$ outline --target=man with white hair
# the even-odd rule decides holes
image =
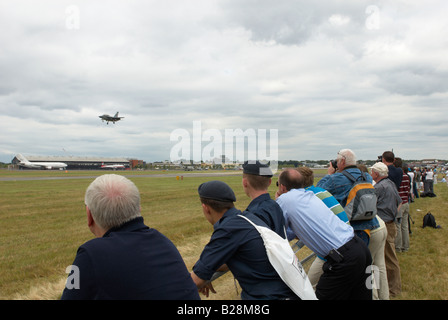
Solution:
[[[133,182],[122,176],[108,173],[97,178],[88,187],[85,196],[85,201],[88,227],[96,237],[80,246],[72,266],[71,272],[61,298],[65,300],[91,300],[95,299],[102,300],[108,299],[117,300],[139,299],[158,300],[186,300],[199,299],[199,295],[183,260],[177,249],[171,241],[155,229],[150,228],[145,225],[140,212],[140,196],[139,191]]]
[[[344,207],[346,206],[347,199],[354,182],[347,177],[347,174],[351,176],[355,181],[365,178],[365,181],[372,183],[372,178],[367,172],[362,172],[357,166],[357,161],[355,153],[349,149],[342,149],[337,154],[336,162],[337,166],[335,169],[331,161],[327,172],[329,173],[321,179],[316,185],[318,187],[326,190],[333,195],[336,200]],[[355,232],[355,234],[359,237],[368,245],[370,241],[370,230],[379,227],[378,219],[374,218],[373,219],[364,221],[349,221]]]
[[[387,166],[381,162],[377,162],[371,168],[371,173],[374,180],[376,182],[374,186],[377,193],[377,213],[379,216],[385,223],[388,232],[385,247],[385,259],[390,296],[393,297],[401,293],[401,280],[399,262],[395,250],[395,238],[397,234],[396,220],[402,201],[393,181],[388,178],[389,171]]]

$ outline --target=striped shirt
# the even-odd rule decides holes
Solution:
[[[304,189],[309,190],[313,192],[319,199],[323,201],[330,210],[340,219],[348,224],[349,224],[349,221],[346,213],[344,209],[331,193],[324,189],[315,186],[311,186]]]
[[[410,179],[408,175],[404,173],[403,176],[402,181],[398,190],[398,192],[402,201],[403,204],[408,202],[410,191]]]

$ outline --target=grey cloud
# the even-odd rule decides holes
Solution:
[[[426,96],[436,93],[448,92],[448,72],[438,71],[433,68],[433,66],[424,66],[420,67],[407,65],[407,66],[389,70],[379,75],[379,79],[377,85],[391,93],[395,93],[407,96],[419,95]]]
[[[322,31],[332,36],[341,35],[340,28],[328,26],[328,21],[333,15],[338,14],[348,17],[355,27],[345,31],[345,35],[354,30],[361,30],[366,18],[366,9],[370,3],[366,1],[347,2],[342,4],[325,1],[306,1],[288,0],[278,1],[274,3],[269,0],[235,1],[223,1],[221,5],[227,13],[228,18],[230,22],[236,25],[240,25],[252,32],[251,36],[253,41],[273,41],[276,43],[286,45],[302,45]],[[327,25],[324,29],[322,25]]]
[[[4,96],[8,95],[12,93],[16,90],[16,88],[11,86],[5,85],[1,85],[0,88],[0,96]]]

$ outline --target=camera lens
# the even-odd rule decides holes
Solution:
[[[337,160],[332,160],[330,161],[332,165],[335,170],[337,169]]]

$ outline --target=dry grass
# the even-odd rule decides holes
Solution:
[[[395,299],[404,300],[444,300],[448,299],[448,272],[446,268],[448,264],[448,186],[444,183],[437,183],[435,187],[436,198],[420,198],[410,205],[411,216],[415,222],[411,225],[410,250],[405,253],[398,253],[401,271],[402,283],[402,294]],[[441,229],[426,228],[422,229],[423,217],[429,211],[435,216],[437,224],[441,225]]]

